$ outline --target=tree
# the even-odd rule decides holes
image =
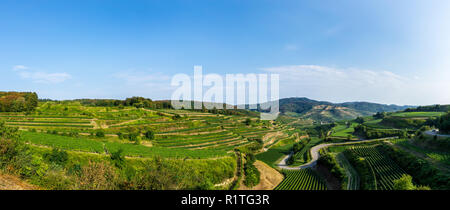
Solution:
[[[430,188],[426,186],[415,186],[412,181],[412,177],[410,175],[404,174],[403,174],[401,178],[398,179],[393,181],[394,183],[393,189],[396,190],[430,190]]]
[[[449,133],[450,131],[450,112],[440,117],[438,125],[438,129],[439,128],[441,132],[445,133]]]
[[[415,188],[414,184],[412,182],[412,177],[406,174],[403,174],[401,178],[398,179],[393,181],[394,183],[393,189],[396,190],[414,190]]]
[[[66,151],[58,149],[59,148],[53,148],[51,152],[52,153],[46,153],[44,154],[44,158],[45,158],[49,161],[59,165],[64,166],[67,162],[69,158],[68,159],[68,154]]]
[[[105,132],[102,130],[98,130],[98,132],[97,130],[95,134],[96,136],[97,137],[101,138],[105,137]]]
[[[38,105],[38,97],[36,93],[24,92],[0,92],[0,111],[3,112],[30,112],[34,110]]]
[[[181,119],[181,116],[178,114],[174,114],[176,115],[172,116],[172,119],[175,120]]]
[[[250,118],[246,118],[246,120],[244,122],[247,126],[251,124],[251,122],[252,122]]]
[[[382,118],[386,117],[386,113],[384,112],[378,112],[374,115],[372,116],[376,119],[384,119]]]
[[[154,132],[151,130],[147,130],[145,134],[145,137],[149,140],[153,140],[155,135],[154,136]]]
[[[357,123],[361,124],[365,122],[364,118],[360,117],[358,117],[355,119],[355,123],[356,121]]]
[[[122,167],[125,166],[125,155],[123,154],[123,150],[121,147],[119,150],[110,154],[110,158],[116,167],[120,168],[124,168]]]

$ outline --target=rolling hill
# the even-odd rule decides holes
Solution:
[[[325,101],[317,101],[303,97],[301,98],[290,98],[280,99],[279,103],[280,107],[280,112],[285,115],[295,117],[314,120],[314,121],[327,122],[339,120],[351,119],[355,118],[359,116],[364,116],[371,115],[377,112],[390,112],[399,111],[413,107],[411,106],[405,106],[389,105],[366,102],[356,102],[334,103],[329,102]]]

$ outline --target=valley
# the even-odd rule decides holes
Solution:
[[[0,113],[1,140],[0,167],[2,174],[17,177],[39,189],[148,189],[159,190],[174,189],[273,190],[398,190],[401,182],[411,177],[411,183],[419,189],[449,189],[449,140],[445,133],[448,125],[445,111],[422,111],[423,108],[409,108],[405,111],[381,112],[354,115],[350,118],[326,122],[310,116],[311,109],[296,117],[290,112],[282,113],[276,121],[263,121],[258,119],[258,112],[249,110],[198,110],[172,109],[166,101],[153,101],[143,98],[136,97],[123,100],[81,100],[57,101],[39,100],[34,109]],[[317,114],[327,118],[330,105],[319,105],[312,110],[323,109]],[[404,162],[406,157],[426,168],[419,169]],[[441,134],[432,135],[437,131],[439,127]],[[336,108],[342,111],[351,108]]]

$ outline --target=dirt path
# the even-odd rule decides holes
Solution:
[[[142,120],[142,118],[140,118],[136,119],[130,120],[115,124],[111,125],[112,126],[119,126],[130,123],[135,122],[139,120]]]
[[[281,168],[281,169],[290,170],[299,170],[316,166],[318,160],[320,156],[319,153],[320,149],[322,149],[330,146],[347,145],[351,145],[351,144],[376,141],[380,141],[392,139],[396,139],[398,137],[390,137],[388,138],[373,139],[367,140],[361,140],[349,142],[336,143],[320,144],[315,146],[311,148],[310,152],[311,156],[311,161],[305,164],[298,166],[292,167],[287,165],[286,161],[294,154],[292,153],[284,157],[278,164],[277,166]]]
[[[39,189],[38,187],[34,186],[23,181],[18,178],[18,177],[10,175],[2,174],[0,174],[0,190],[35,190]]]
[[[239,190],[272,190],[281,183],[284,178],[284,176],[274,169],[263,162],[257,160],[254,164],[256,168],[260,171],[260,183],[254,187],[250,188],[246,186],[242,183],[239,188]]]
[[[284,133],[280,131],[275,132],[269,133],[264,136],[262,140],[263,140],[264,143],[263,148],[264,148],[268,145],[270,145],[274,143],[278,138],[276,137],[280,137],[284,135]],[[268,141],[266,140],[270,139],[270,141]]]

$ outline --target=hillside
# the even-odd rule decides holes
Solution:
[[[333,103],[325,101],[319,101],[313,100],[306,98],[287,98],[283,99],[280,99],[280,112],[288,116],[299,117],[305,119],[310,119],[314,121],[327,122],[339,120],[350,119],[355,118],[359,116],[366,116],[371,115],[377,112],[390,112],[399,111],[412,107],[410,106],[405,106],[389,105],[366,102],[355,102],[337,103]]]
[[[0,149],[0,163],[0,170],[13,169],[12,173],[22,173],[21,178],[36,180],[37,186],[43,189],[231,189],[240,175],[235,175],[235,171],[239,164],[238,151],[247,153],[261,150],[263,146],[283,141],[296,141],[300,134],[282,125],[268,121],[263,121],[245,114],[250,111],[224,113],[205,110],[177,110],[166,108],[148,108],[162,103],[143,100],[143,108],[139,99],[130,103],[119,101],[95,100],[55,101],[41,101],[36,109],[30,112],[0,112]],[[105,180],[106,176],[115,177],[113,181]],[[6,186],[11,186],[2,177],[1,181]],[[89,179],[93,175],[97,179]],[[151,182],[154,178],[158,182]]]
[[[0,190],[34,190],[38,189],[38,187],[31,185],[22,180],[15,176],[11,175],[0,174]]]

